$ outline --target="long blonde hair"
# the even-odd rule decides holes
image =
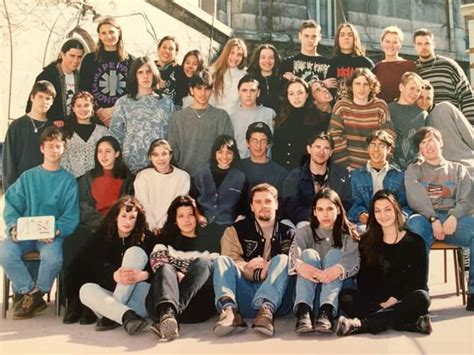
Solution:
[[[241,62],[238,66],[239,69],[243,69],[245,66],[247,58],[247,48],[245,42],[241,39],[237,38],[233,38],[228,40],[223,49],[221,53],[215,62],[213,67],[214,69],[213,74],[214,88],[214,92],[216,96],[220,96],[223,94],[224,82],[224,76],[229,68],[228,63],[228,58],[233,48],[237,47],[243,51],[243,57]]]

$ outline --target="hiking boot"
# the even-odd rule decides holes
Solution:
[[[145,319],[138,315],[132,310],[127,310],[124,314],[122,318],[122,325],[124,329],[129,335],[133,335],[138,332],[142,331],[148,326],[148,322]]]
[[[468,294],[466,309],[468,311],[474,312],[474,294]]]
[[[33,318],[32,317],[47,308],[47,304],[42,297],[44,293],[37,291],[31,294],[25,294],[21,301],[15,309],[13,314],[12,319],[16,320]]]
[[[79,299],[74,297],[74,298],[67,299],[66,306],[65,314],[63,318],[63,324],[70,324],[77,323],[79,320],[81,315],[82,309]]]
[[[161,338],[170,341],[175,339],[179,337],[179,327],[178,323],[176,319],[176,313],[172,307],[166,307],[160,315],[160,323],[155,323],[150,327],[150,331],[151,330]]]
[[[274,319],[272,311],[268,307],[262,306],[260,309],[254,321],[253,328],[259,332],[270,337],[274,335],[275,330],[274,323]]]
[[[432,333],[432,327],[431,318],[427,313],[426,315],[420,316],[416,322],[416,329],[419,333],[428,335]]]
[[[347,318],[343,316],[340,316],[339,319],[336,330],[336,334],[339,336],[346,336],[354,333],[361,328],[362,324],[360,320],[357,318]]]
[[[228,335],[235,332],[240,332],[247,329],[247,325],[235,307],[225,307],[221,312],[219,319],[216,323],[214,327],[214,331],[215,335],[219,336],[223,336]]]
[[[311,312],[311,308],[306,304],[305,303],[301,303],[297,305],[296,316],[297,316],[297,320],[295,328],[296,333],[301,334],[306,333],[313,332],[314,330]]]
[[[101,317],[103,318],[98,319],[95,325],[95,330],[98,331],[106,331],[114,329],[120,326],[118,323],[108,318],[105,317]]]
[[[328,304],[324,304],[324,305],[320,307],[317,319],[314,327],[316,331],[323,333],[328,333],[330,334],[334,333],[333,324],[334,317],[333,316],[333,308],[332,306]]]
[[[81,314],[79,320],[79,324],[84,325],[94,324],[97,320],[97,316],[96,315],[89,307],[82,305],[81,306]]]
[[[13,298],[12,296],[13,302],[12,309],[14,310],[20,306],[24,295],[23,294],[15,293],[14,292]]]

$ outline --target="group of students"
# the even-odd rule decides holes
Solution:
[[[474,138],[468,119],[474,103],[473,91],[459,67],[454,91],[438,76],[430,77],[431,84],[418,75],[426,72],[425,60],[457,70],[456,62],[434,55],[433,34],[424,28],[415,32],[415,45],[420,57],[416,64],[398,57],[404,34],[393,26],[383,31],[381,42],[386,58],[375,66],[364,54],[355,26],[345,23],[338,28],[332,60],[317,54],[321,28],[314,20],[303,21],[299,31],[301,52],[281,62],[276,47],[266,44],[259,46],[246,70],[247,47],[241,39],[229,39],[211,69],[206,71],[202,55],[195,50],[185,54],[182,65],[177,64],[178,41],[169,35],[159,41],[157,63],[146,57],[134,58],[125,51],[120,27],[114,18],[105,18],[98,26],[98,50],[85,56],[80,40],[66,40],[59,57],[38,76],[30,95],[26,115],[11,123],[5,141],[3,160],[7,238],[0,245],[0,263],[14,285],[13,319],[30,318],[47,307],[42,296],[50,290],[56,276],[62,269],[67,302],[64,323],[95,324],[99,332],[121,326],[131,335],[148,328],[147,316],[154,322],[149,329],[168,341],[179,336],[179,323],[202,322],[219,313],[214,333],[220,337],[248,328],[244,318],[255,317],[254,329],[270,337],[275,333],[274,318],[295,311],[297,334],[315,331],[343,335],[394,329],[431,334],[427,280],[429,250],[434,239],[469,248],[471,265],[474,257],[474,231],[472,178]],[[57,235],[51,240],[17,241],[16,226],[18,217],[54,215]],[[37,270],[21,260],[23,253],[37,249],[42,257]],[[470,267],[467,311],[474,311],[474,271]]]

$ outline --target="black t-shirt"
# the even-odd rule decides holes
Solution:
[[[87,142],[91,136],[94,131],[96,125],[93,123],[89,124],[76,124],[74,128],[76,130],[75,131],[84,142]]]
[[[347,82],[356,68],[367,68],[372,71],[375,66],[374,62],[370,58],[363,56],[355,56],[351,54],[340,54],[331,58],[331,62],[330,77],[338,78],[339,85],[337,93],[338,98],[347,98]]]
[[[280,74],[282,75],[287,72],[291,72],[300,78],[308,82],[315,80],[324,80],[333,76],[330,75],[331,71],[331,66],[332,64],[330,59],[322,56],[309,56],[299,53],[285,59],[280,66]]]

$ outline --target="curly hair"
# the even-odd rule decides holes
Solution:
[[[376,96],[381,90],[381,85],[374,73],[367,68],[356,68],[353,72],[347,84],[349,89],[349,96],[352,101],[354,98],[353,93],[353,89],[352,87],[354,80],[361,76],[365,77],[369,83],[370,91],[368,99],[370,100]]]

